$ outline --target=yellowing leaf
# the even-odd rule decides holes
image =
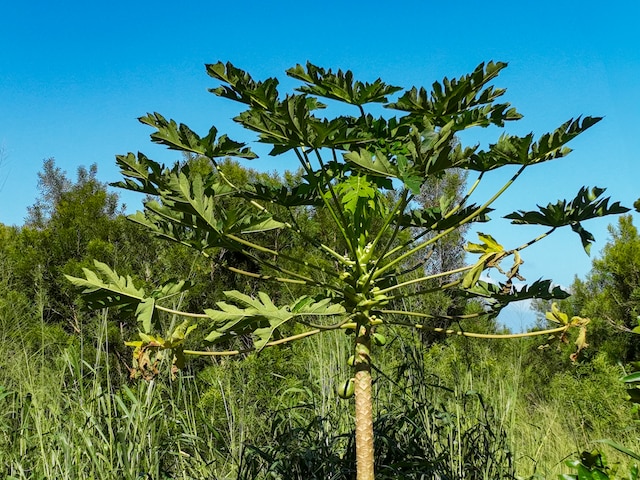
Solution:
[[[491,235],[480,233],[477,234],[482,242],[483,241],[486,246],[488,251],[496,252],[500,252],[504,250],[504,247],[495,240]]]
[[[546,312],[545,317],[548,320],[558,324],[567,325],[569,320],[567,314],[560,311],[558,306],[556,302],[553,302],[551,312]]]
[[[485,255],[503,252],[505,248],[495,240],[491,235],[485,234],[478,232],[478,237],[482,243],[478,244],[470,242],[465,245],[464,249],[470,253],[475,253]]]
[[[577,348],[576,352],[570,355],[571,360],[575,362],[576,361],[581,350],[588,347],[588,343],[586,341],[586,326],[581,326],[578,336],[575,342]]]

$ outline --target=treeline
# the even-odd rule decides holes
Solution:
[[[175,298],[175,304],[197,312],[223,299],[222,291],[235,289],[251,294],[258,288],[250,276],[237,277],[233,269],[260,273],[251,258],[221,248],[208,258],[185,247],[156,238],[139,225],[126,219],[118,198],[97,177],[97,167],[80,168],[73,180],[50,159],[45,161],[39,179],[40,194],[21,227],[0,226],[0,456],[2,478],[248,478],[354,478],[354,451],[350,404],[340,401],[333,387],[347,374],[348,338],[340,332],[242,358],[192,361],[175,377],[163,373],[148,381],[131,378],[131,349],[125,345],[139,330],[129,311],[104,311],[97,315],[84,311],[82,299],[63,275],[80,276],[96,259],[131,277],[137,286],[154,286],[173,278],[188,279],[193,286]],[[585,280],[576,279],[570,296],[560,307],[569,314],[590,318],[588,346],[576,363],[570,360],[573,338],[545,348],[545,340],[490,341],[393,331],[374,380],[378,478],[545,478],[569,470],[562,461],[597,447],[592,441],[607,437],[638,451],[637,413],[618,378],[638,360],[639,337],[632,332],[640,314],[640,238],[629,217],[623,217],[611,231],[611,240]],[[225,172],[234,184],[295,185],[297,173],[263,174],[226,161]],[[462,236],[449,237],[424,264],[435,271],[451,269],[463,259]],[[414,308],[445,315],[472,310],[478,306],[438,293]],[[334,235],[323,211],[304,206],[297,220],[319,238]],[[297,238],[274,231],[260,233],[270,245],[287,243],[293,255],[310,255]],[[456,192],[464,183],[463,176],[449,176],[430,189]],[[272,299],[296,297],[295,284],[284,290],[278,285],[268,292]],[[210,171],[210,163],[198,158],[184,158],[188,168]],[[472,327],[489,333],[500,330],[493,320],[484,319]],[[541,329],[548,305],[538,304]],[[432,199],[426,194],[417,200],[428,204]],[[171,358],[161,365],[169,372]]]

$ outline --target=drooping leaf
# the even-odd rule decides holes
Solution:
[[[589,346],[586,340],[587,331],[585,326],[580,326],[579,329],[578,335],[575,342],[576,347],[576,351],[570,355],[571,361],[576,361],[581,351]]]
[[[529,285],[525,285],[517,287],[509,283],[491,283],[480,280],[465,292],[470,296],[484,297],[489,304],[492,312],[497,313],[508,304],[517,301],[532,299],[555,300],[561,300],[571,296],[559,286],[552,286],[551,280],[542,280],[540,279]]]
[[[480,280],[482,273],[485,269],[485,264],[483,261],[479,261],[474,265],[472,269],[467,272],[463,278],[461,285],[461,288],[466,290],[471,288]]]
[[[506,255],[504,247],[500,244],[490,235],[478,232],[478,236],[482,244],[477,244],[469,242],[463,247],[467,252],[472,253],[480,254],[480,257],[475,265],[465,275],[462,280],[461,287],[466,290],[471,289],[479,280],[483,271],[489,268],[494,267],[501,271],[500,262]]]
[[[565,313],[560,311],[556,302],[553,302],[551,311],[545,313],[545,318],[550,321],[563,325],[568,324],[569,320],[568,315]]]
[[[600,198],[605,189],[596,187],[589,189],[583,186],[572,201],[561,200],[554,204],[549,204],[545,207],[538,205],[539,211],[527,211],[519,210],[504,217],[512,220],[512,224],[525,224],[540,225],[552,227],[559,227],[570,225],[573,231],[579,234],[585,251],[589,253],[591,243],[595,240],[592,234],[583,228],[581,222],[589,219],[601,217],[608,215],[625,213],[630,210],[616,202],[609,206],[610,198]]]
[[[197,324],[191,324],[190,320],[185,320],[174,329],[170,334],[169,339],[174,347],[175,346],[182,344],[187,337],[191,332],[197,328]]]
[[[496,253],[500,253],[504,251],[504,247],[501,245],[490,235],[478,232],[478,236],[482,244],[477,244],[468,242],[464,249],[470,253],[475,253],[480,254],[483,256],[490,255]]]
[[[586,253],[590,256],[591,244],[595,241],[595,237],[582,226],[580,222],[571,224],[571,229],[579,235],[581,242]]]

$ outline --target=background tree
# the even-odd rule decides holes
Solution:
[[[422,272],[428,275],[434,275],[440,272],[454,271],[464,266],[466,253],[464,249],[465,237],[470,225],[466,224],[442,237],[425,251],[420,252],[417,256],[421,261]],[[441,199],[445,204],[456,204],[462,201],[467,189],[468,170],[457,169],[440,176],[429,177],[421,187],[420,194],[416,196],[416,200],[423,209],[433,209],[442,208]],[[451,282],[454,277],[438,276],[432,281],[434,292],[430,295],[424,295],[419,301],[422,305],[412,307],[416,309],[436,313],[442,317],[433,320],[432,326],[446,329],[451,326],[455,318],[463,314],[469,305],[466,298],[454,295],[449,291],[436,288]],[[442,337],[439,333],[424,330],[421,334],[424,342],[428,344],[436,341]],[[438,233],[432,231],[423,237],[423,241],[428,241]]]
[[[166,168],[142,154],[116,157],[125,178],[118,186],[152,196],[132,219],[156,235],[190,247],[211,259],[221,248],[250,260],[259,270],[222,264],[227,270],[250,279],[281,284],[282,291],[273,298],[262,289],[251,296],[236,290],[224,292],[227,299],[202,312],[182,311],[166,305],[189,286],[183,280],[142,289],[101,262],[83,278],[68,277],[76,286],[84,288],[85,300],[91,308],[118,307],[139,318],[141,339],[132,343],[137,368],[147,377],[155,375],[162,352],[171,351],[176,368],[183,365],[185,355],[219,356],[237,354],[273,346],[330,331],[353,333],[352,377],[337,388],[343,397],[355,396],[357,479],[368,480],[374,478],[373,425],[371,382],[375,346],[385,346],[384,328],[395,326],[489,338],[500,335],[447,331],[432,324],[438,319],[469,320],[497,314],[509,302],[530,298],[563,299],[568,294],[542,280],[516,290],[522,251],[562,226],[572,226],[587,250],[594,239],[581,223],[593,217],[626,212],[625,208],[602,197],[603,188],[581,189],[573,200],[554,203],[535,211],[517,211],[506,215],[513,223],[543,225],[549,230],[525,244],[508,250],[489,234],[479,233],[480,243],[467,243],[467,252],[480,256],[475,262],[449,270],[416,274],[412,262],[442,239],[472,222],[487,222],[492,203],[531,165],[565,156],[571,151],[564,145],[600,120],[588,117],[571,120],[535,141],[532,134],[522,137],[504,134],[486,150],[459,145],[456,133],[472,127],[500,126],[522,117],[507,103],[497,103],[505,91],[488,85],[507,64],[489,62],[461,78],[434,83],[431,92],[412,87],[391,102],[388,98],[403,89],[376,80],[370,84],[354,80],[352,72],[326,70],[309,64],[288,69],[287,74],[303,83],[295,92],[280,98],[274,77],[260,82],[230,64],[207,65],[208,74],[223,84],[212,92],[248,107],[235,120],[272,147],[270,155],[294,154],[305,172],[297,185],[280,187],[257,182],[239,186],[218,159],[230,156],[249,159],[257,157],[245,144],[218,135],[214,126],[204,137],[154,112],[139,120],[157,129],[151,139],[170,148],[210,158],[214,171],[203,174],[187,164]],[[437,207],[422,207],[414,200],[428,180],[459,169],[478,172],[477,178],[459,202],[441,194]],[[483,310],[453,315],[404,308],[404,301],[439,291],[481,300]],[[485,173],[508,165],[519,166],[515,175],[488,198],[470,202]],[[585,320],[555,313],[556,328],[524,335],[563,333],[573,327],[579,328],[578,350],[584,346]],[[184,343],[199,323],[206,328],[213,350],[191,350]],[[345,103],[354,108],[355,116],[318,117],[327,100]],[[330,219],[333,229],[321,233],[302,221],[311,208]],[[287,232],[316,255],[300,255],[290,242],[276,243],[273,232]],[[396,114],[378,118],[366,113],[365,106],[377,102]],[[504,274],[504,282],[492,285],[480,279],[483,272],[493,268]],[[287,288],[304,294],[291,299],[286,295]]]
[[[100,258],[114,262],[109,253],[114,249],[109,243],[112,237],[113,226],[119,213],[117,194],[107,193],[107,185],[96,180],[97,168],[94,164],[89,169],[79,167],[76,182],[71,181],[65,172],[56,166],[54,158],[44,160],[42,171],[38,173],[38,183],[40,195],[35,204],[29,208],[25,225],[18,229],[15,241],[4,246],[5,251],[14,264],[15,279],[30,298],[35,298],[36,291],[48,299],[44,315],[48,322],[65,321],[73,317],[73,305],[76,295],[63,280],[63,273],[74,273],[82,271],[78,265],[90,258]]]

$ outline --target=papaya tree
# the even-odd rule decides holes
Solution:
[[[554,300],[569,296],[561,288],[542,278],[522,287],[522,251],[565,225],[577,233],[587,253],[594,238],[582,225],[591,218],[628,211],[603,196],[604,188],[581,188],[575,197],[527,211],[502,212],[515,224],[543,226],[545,231],[523,245],[506,248],[489,233],[477,233],[479,240],[466,243],[467,260],[455,268],[436,271],[424,268],[431,252],[446,238],[475,224],[488,223],[495,201],[530,167],[568,155],[567,143],[601,120],[593,117],[571,119],[553,131],[535,138],[533,134],[518,136],[505,133],[487,147],[462,145],[459,133],[474,127],[501,128],[523,117],[508,103],[499,101],[506,90],[490,85],[507,64],[498,62],[482,63],[470,74],[433,83],[431,90],[421,87],[401,88],[381,81],[357,81],[351,71],[324,69],[309,63],[288,69],[287,75],[300,82],[298,88],[281,96],[276,77],[258,81],[237,67],[219,62],[205,66],[208,74],[220,84],[210,92],[244,107],[234,120],[257,136],[257,141],[270,146],[269,156],[297,158],[303,172],[297,183],[285,186],[261,184],[238,185],[225,172],[223,158],[257,159],[247,143],[232,140],[212,127],[204,136],[155,112],[138,119],[155,130],[150,139],[171,149],[209,159],[212,172],[195,171],[187,164],[166,167],[140,153],[116,156],[124,179],[114,185],[147,195],[143,210],[129,217],[159,237],[186,245],[215,260],[223,257],[218,252],[234,252],[251,261],[251,270],[220,260],[220,268],[257,281],[282,285],[281,291],[301,292],[295,299],[258,292],[226,291],[225,299],[198,313],[171,309],[169,299],[190,286],[184,280],[144,289],[101,262],[70,281],[82,290],[89,308],[124,308],[140,322],[139,339],[131,341],[136,371],[143,376],[156,375],[159,358],[168,351],[178,369],[190,355],[220,356],[248,353],[338,329],[353,334],[352,378],[337,388],[342,397],[355,393],[355,416],[357,479],[374,479],[371,377],[376,347],[385,343],[384,330],[392,326],[477,337],[500,338],[496,335],[454,330],[433,326],[448,315],[438,312],[405,310],[403,299],[445,292],[456,298],[477,299],[482,307],[478,312],[461,314],[446,320],[481,319],[497,315],[510,302],[535,298]],[[453,171],[469,175],[468,190],[462,195],[444,191],[435,204],[424,206],[417,200],[422,189]],[[565,334],[571,328],[579,329],[578,349],[583,348],[586,320],[556,312],[549,315],[558,327],[542,331],[507,336]],[[515,174],[486,198],[479,196],[478,187],[490,171],[511,167]],[[203,348],[188,349],[188,336],[195,327],[206,330]],[[273,232],[285,232],[305,248],[292,251],[290,242],[275,242]],[[319,230],[307,219],[320,216],[332,226]],[[484,281],[489,270],[502,281]]]

